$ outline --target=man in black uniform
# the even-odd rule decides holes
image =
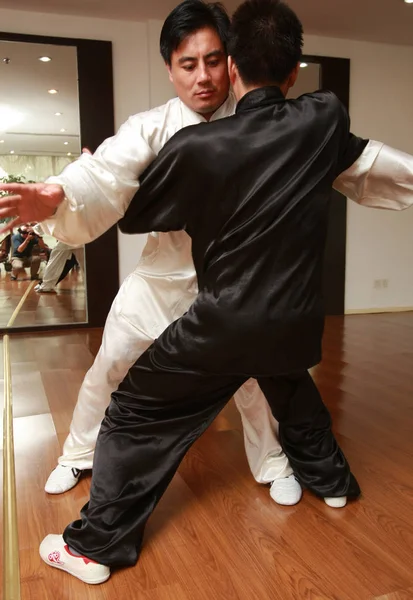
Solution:
[[[185,128],[169,141],[144,176],[140,188],[120,225],[128,233],[185,229],[192,238],[192,249],[200,293],[188,312],[169,326],[135,364],[113,397],[101,427],[95,455],[90,501],[82,511],[82,519],[69,525],[62,536],[47,536],[39,549],[44,561],[91,583],[103,582],[110,576],[109,566],[134,565],[139,555],[145,524],[187,451],[247,378],[257,378],[280,425],[280,439],[299,480],[320,497],[357,497],[360,489],[331,431],[331,418],[307,370],[320,361],[324,316],[321,292],[322,267],[332,182],[358,159],[368,142],[350,134],[348,113],[331,92],[307,94],[294,101],[284,99],[296,79],[302,50],[302,25],[294,13],[278,0],[247,0],[234,14],[229,43],[230,79],[239,102],[235,116],[214,123]]]

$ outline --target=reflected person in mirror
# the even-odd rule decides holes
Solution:
[[[34,253],[36,246],[37,246],[46,253],[49,249],[41,237],[36,235],[32,226],[26,224],[20,226],[15,234],[13,234],[11,239],[12,249],[12,269],[11,280],[15,281],[21,273],[25,279],[25,269],[30,268],[30,276],[33,281],[39,279],[39,271],[41,262],[41,258],[39,254]]]

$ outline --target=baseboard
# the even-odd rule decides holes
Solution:
[[[346,315],[357,314],[368,314],[387,313],[408,312],[413,311],[413,306],[409,307],[390,307],[370,308],[350,309],[346,309],[345,312]]]

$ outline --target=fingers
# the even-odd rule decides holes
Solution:
[[[0,198],[0,218],[9,217],[15,217],[19,214],[19,210],[18,205],[21,200],[21,196],[7,196]]]
[[[17,207],[18,204],[21,200],[22,199],[20,195],[10,195],[6,196],[0,197],[0,208],[13,207]]]
[[[83,147],[82,149],[82,153],[85,154],[93,155],[92,154],[92,153],[87,147]]]
[[[11,217],[16,217],[17,214],[18,216],[18,209],[14,207],[10,207],[12,208],[0,208],[0,218]]]
[[[1,190],[8,193],[13,192],[18,193],[16,194],[21,194],[24,189],[27,189],[27,184],[23,184],[13,183],[11,184],[0,184],[0,190]]]

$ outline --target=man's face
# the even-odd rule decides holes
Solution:
[[[173,84],[177,94],[183,103],[196,112],[201,114],[208,120],[227,98],[229,90],[229,79],[227,65],[227,59],[222,42],[214,29],[205,28],[195,32],[183,40],[171,57],[171,66],[167,66],[170,80]]]

